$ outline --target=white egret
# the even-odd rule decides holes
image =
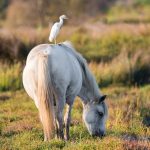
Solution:
[[[60,21],[55,23],[52,27],[51,30],[49,37],[49,41],[51,42],[55,41],[55,45],[56,43],[56,38],[63,24],[63,20],[65,19],[69,19],[65,16],[67,15],[62,15],[59,17]]]

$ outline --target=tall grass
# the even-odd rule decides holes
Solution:
[[[32,48],[37,45],[41,43],[44,43],[45,39],[48,35],[48,30],[47,32],[42,31],[42,35],[40,29],[35,30],[31,28],[21,28],[19,29],[2,29],[0,32],[1,33],[0,36],[0,59],[9,61],[10,62],[20,61],[22,62],[26,59],[27,55]],[[46,36],[45,34],[46,33]]]
[[[18,90],[18,89],[22,88],[22,65],[19,63],[14,64],[16,65],[0,64],[0,91],[14,90]]]
[[[133,27],[128,31],[128,29],[126,26],[125,31],[118,30],[115,28],[110,26],[107,30],[103,35],[99,35],[95,37],[92,36],[88,28],[83,27],[74,29],[73,32],[67,33],[69,37],[73,43],[75,47],[88,61],[91,69],[96,77],[97,81],[100,86],[107,86],[111,84],[136,85],[150,84],[150,67],[149,63],[150,57],[150,26],[143,25],[132,31]],[[18,29],[13,31],[7,30],[2,30],[0,36],[0,40],[3,42],[0,42],[0,59],[6,61],[11,62],[15,65],[1,65],[0,72],[0,90],[18,89],[22,87],[21,82],[21,76],[22,66],[19,64],[24,63],[28,53],[33,47],[41,43],[47,43],[47,38],[49,33],[49,29],[37,29],[37,30],[29,28],[28,30]],[[64,41],[64,37],[60,35],[58,41]],[[22,62],[15,64],[14,62],[18,62],[18,61]],[[64,32],[69,28],[65,28]]]
[[[80,30],[76,32],[72,35],[71,39],[76,48],[80,51],[87,60],[91,61],[98,61],[96,62],[103,61],[109,61],[120,54],[124,49],[128,52],[127,53],[135,54],[139,49],[142,49],[144,54],[146,52],[149,50],[150,36],[149,28],[145,28],[145,30],[137,33],[130,32],[125,30],[125,31],[110,30],[108,33],[103,35],[103,36],[95,38],[91,37],[92,36],[87,33],[87,34],[84,32],[80,32]]]
[[[136,53],[132,55],[125,50],[124,50],[116,57],[111,61],[107,62],[103,62],[99,63],[95,62],[90,62],[89,65],[90,68],[96,78],[97,82],[100,87],[104,87],[104,86],[120,84],[123,85],[137,85],[150,84],[150,67],[149,63],[150,57],[150,51],[144,52],[144,54],[142,50],[137,51]],[[17,64],[10,65],[6,64],[2,65],[1,63],[0,67],[0,91],[12,90],[16,90],[22,88],[22,67],[21,63],[15,63]]]
[[[120,1],[120,4],[119,1],[115,5],[110,8],[107,13],[103,20],[107,23],[109,24],[116,23],[124,22],[125,23],[133,23],[131,24],[140,23],[150,23],[150,4],[149,0],[136,0],[126,3],[124,1]]]
[[[95,76],[97,81],[100,86],[107,86],[111,84],[133,85],[135,85],[150,84],[150,67],[149,62],[150,58],[149,51],[147,51],[144,55],[142,50],[139,50],[138,52],[131,57],[126,51],[122,52],[118,57],[114,58],[111,62],[107,63],[100,63],[98,64],[94,62],[90,63],[89,65]]]
[[[90,149],[99,150],[125,150],[129,149],[136,150],[150,150],[150,143],[149,139],[150,131],[150,122],[149,118],[150,114],[150,102],[149,100],[150,96],[149,89],[150,91],[150,86],[145,86],[140,88],[134,87],[123,87],[119,86],[115,87],[111,86],[106,88],[101,89],[103,93],[107,93],[108,95],[106,102],[108,106],[109,110],[109,114],[106,126],[106,135],[103,139],[99,138],[91,137],[88,132],[82,121],[82,105],[79,100],[75,100],[72,111],[72,120],[70,130],[70,140],[66,142],[57,139],[53,139],[48,142],[43,142],[44,138],[42,128],[38,114],[37,108],[35,107],[34,103],[28,96],[25,92],[21,90],[16,92],[6,92],[0,93],[0,96],[5,95],[9,95],[10,99],[3,101],[0,100],[0,145],[1,149],[36,149],[41,150],[50,149],[54,150],[58,149],[71,150],[69,149],[82,150],[92,150]]]
[[[76,49],[89,61],[94,61],[98,62],[103,61],[110,61],[121,53],[125,48],[127,52],[128,53],[135,54],[138,50],[143,50],[143,53],[147,53],[148,50],[149,52],[150,36],[150,26],[145,26],[143,25],[142,29],[137,28],[139,29],[135,30],[136,26],[132,29],[134,30],[133,32],[131,28],[129,32],[128,30],[128,26],[122,26],[127,29],[124,29],[124,31],[121,31],[116,28],[115,29],[108,26],[109,30],[108,32],[108,28],[105,34],[101,35],[101,31],[98,31],[98,36],[94,38],[91,34],[93,34],[88,30],[91,30],[84,27],[77,29],[70,33],[72,35],[68,35],[69,38],[73,43]],[[0,41],[1,39],[0,46],[0,58],[2,59],[14,61],[14,60],[18,60],[20,61],[25,60],[27,55],[32,48],[37,45],[41,43],[48,43],[48,38],[49,30],[47,29],[36,29],[36,30],[29,28],[22,28],[24,29],[10,30],[4,30],[0,31]],[[62,36],[58,38],[58,41],[62,41],[66,40],[66,38]],[[64,32],[69,29],[65,28]]]

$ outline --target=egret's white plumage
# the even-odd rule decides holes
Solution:
[[[56,38],[63,24],[63,20],[65,19],[69,19],[65,16],[67,15],[63,15],[59,17],[60,21],[55,23],[52,27],[51,30],[49,37],[49,41],[51,42],[55,41],[55,45],[56,43]]]

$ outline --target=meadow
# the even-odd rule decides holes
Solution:
[[[106,135],[103,139],[91,137],[82,121],[82,105],[79,99],[77,98],[73,108],[72,115],[71,132],[71,136],[70,140],[66,142],[60,140],[54,139],[49,142],[43,142],[43,133],[41,124],[39,120],[37,108],[35,107],[34,103],[27,95],[23,90],[12,92],[0,92],[0,118],[1,122],[0,127],[0,146],[2,150],[10,149],[14,150],[27,149],[35,149],[39,150],[52,149],[72,149],[76,150],[87,149],[91,150],[92,149],[96,150],[100,149],[107,150],[121,150],[123,149],[128,150],[135,149],[146,150],[150,149],[150,131],[149,127],[150,123],[149,119],[150,113],[150,102],[149,100],[150,96],[149,89],[150,91],[150,86],[136,87],[112,86],[105,88],[101,88],[102,92],[109,94],[106,102],[108,105],[109,111],[109,115],[106,127],[107,127]]]
[[[44,43],[48,43],[49,29],[46,21],[49,21],[43,17],[43,25],[39,23],[40,18],[32,19],[38,14],[25,14],[24,9],[28,8],[30,12],[33,8],[28,7],[32,2],[15,3],[15,1],[8,7],[8,11],[1,10],[0,19],[0,149],[5,150],[35,150],[55,149],[74,150],[148,150],[150,149],[150,6],[149,0],[132,0],[128,2],[117,3],[107,4],[107,9],[102,12],[93,12],[92,18],[89,14],[88,4],[86,4],[85,15],[82,10],[84,2],[71,0],[70,7],[73,11],[71,14],[70,23],[66,23],[62,29],[57,40],[59,42],[70,40],[73,44],[76,50],[81,53],[86,60],[92,73],[93,73],[100,88],[103,93],[108,95],[106,100],[109,114],[106,126],[106,135],[103,139],[90,136],[82,120],[82,105],[80,99],[76,98],[72,112],[71,133],[70,140],[66,142],[58,139],[53,139],[49,142],[44,142],[44,137],[41,123],[40,122],[38,111],[33,102],[26,93],[23,88],[22,81],[22,72],[25,65],[26,58],[30,50],[36,45]],[[51,11],[55,9],[55,2],[52,0]],[[1,2],[6,3],[10,0],[2,0]],[[52,18],[56,18],[55,14],[51,13]],[[97,5],[95,0],[91,6]],[[80,16],[78,21],[75,17]],[[79,8],[77,13],[75,8]],[[21,13],[16,13],[17,9]],[[61,8],[62,11],[67,8]]]
[[[22,71],[25,63],[24,61],[28,52],[33,46],[43,42],[44,39],[39,42],[35,40],[39,38],[37,36],[33,37],[29,40],[29,34],[22,31],[23,30],[17,32],[21,32],[22,41],[16,46],[11,40],[21,40],[21,38],[15,38],[9,39],[10,37],[6,36],[8,43],[11,42],[8,46],[5,42],[1,43],[1,52],[3,49],[2,61],[0,66],[0,146],[2,150],[9,149],[35,149],[39,150],[52,149],[75,149],[79,150],[84,149],[104,149],[108,150],[137,149],[150,149],[150,91],[150,65],[149,67],[150,53],[149,45],[150,41],[149,26],[139,25],[135,32],[135,33],[129,31],[128,32],[114,31],[115,26],[114,25],[107,30],[107,25],[106,30],[101,36],[96,37],[93,30],[94,39],[88,35],[87,29],[79,27],[70,37],[77,50],[87,59],[90,69],[95,76],[98,84],[102,91],[108,95],[107,102],[109,110],[109,118],[108,116],[106,135],[103,139],[91,137],[82,121],[82,106],[80,101],[78,98],[73,106],[71,129],[71,139],[67,142],[54,139],[49,142],[43,142],[43,133],[37,110],[32,100],[27,95],[23,89],[22,84]],[[16,53],[14,53],[14,46],[16,49]],[[60,42],[64,37],[60,37]],[[13,34],[17,37],[19,34]],[[25,43],[25,39],[28,39]],[[3,59],[7,56],[7,59]]]
[[[150,68],[149,64],[150,56],[150,52],[149,45],[150,41],[149,26],[142,25],[138,25],[136,31],[132,31],[133,27],[131,26],[127,28],[124,24],[126,32],[119,31],[114,32],[115,28],[119,28],[117,24],[109,27],[105,26],[106,30],[101,36],[95,35],[94,30],[92,33],[88,33],[86,27],[78,27],[72,34],[68,33],[76,49],[87,59],[90,69],[95,76],[98,84],[102,91],[108,95],[106,102],[108,104],[109,112],[109,118],[108,116],[106,135],[103,139],[91,137],[82,121],[82,105],[78,97],[73,107],[71,129],[71,139],[67,142],[54,139],[49,142],[43,142],[43,133],[37,110],[32,100],[27,95],[22,86],[22,71],[25,64],[25,59],[28,52],[33,46],[43,42],[48,32],[46,28],[44,31],[43,40],[35,34],[32,34],[31,40],[28,32],[15,30],[16,34],[12,34],[17,38],[10,38],[12,37],[7,35],[5,39],[10,45],[5,42],[1,43],[1,51],[3,51],[0,67],[0,145],[1,149],[19,149],[35,149],[39,150],[52,149],[78,149],[76,150],[85,149],[105,149],[109,150],[136,149],[150,149],[150,100]],[[37,33],[38,31],[32,29],[33,33]],[[64,37],[60,37],[59,40],[63,40]],[[19,44],[15,45],[13,40],[17,40],[14,42]],[[21,34],[21,39],[17,36]],[[15,49],[17,53],[13,53]],[[3,33],[6,35],[6,31]]]
[[[144,60],[139,61],[144,64],[139,64],[139,72],[135,75],[137,67],[135,66],[140,62],[135,60],[131,74],[130,66],[128,58],[121,54],[118,55],[118,56],[111,60],[103,62],[90,61],[89,66],[96,78],[97,82],[101,88],[102,92],[108,95],[106,102],[108,105],[109,115],[106,127],[106,135],[103,139],[91,137],[88,132],[82,120],[82,105],[78,97],[76,100],[72,112],[71,135],[71,139],[67,142],[55,139],[54,139],[49,142],[43,142],[43,132],[37,109],[32,101],[23,89],[22,84],[22,71],[24,64],[20,62],[12,64],[5,63],[1,63],[0,74],[0,144],[1,149],[19,149],[35,149],[39,150],[52,149],[78,149],[76,150],[85,149],[105,149],[109,150],[134,149],[150,149],[150,102],[150,85],[145,83],[149,82],[149,75],[145,76],[145,72],[149,73],[148,69],[142,70],[143,65],[149,68],[148,61]]]

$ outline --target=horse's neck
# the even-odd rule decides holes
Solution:
[[[87,77],[87,75],[83,75],[83,81],[80,93],[79,92],[79,97],[81,97],[83,101],[84,102],[86,103],[92,100],[97,100],[100,96],[100,94],[98,86],[94,77],[91,72],[87,69],[86,72],[88,75]]]
[[[75,49],[71,47],[73,46],[67,43],[65,43],[63,44],[69,48],[65,49],[66,50],[74,56],[78,61],[80,65],[82,72],[83,79],[82,82],[82,86],[80,91],[78,95],[78,96],[82,98],[83,102],[87,102],[92,100],[96,100],[96,99],[101,97],[100,94],[98,86],[94,77],[90,71],[87,66],[87,64],[83,57],[74,50]]]

